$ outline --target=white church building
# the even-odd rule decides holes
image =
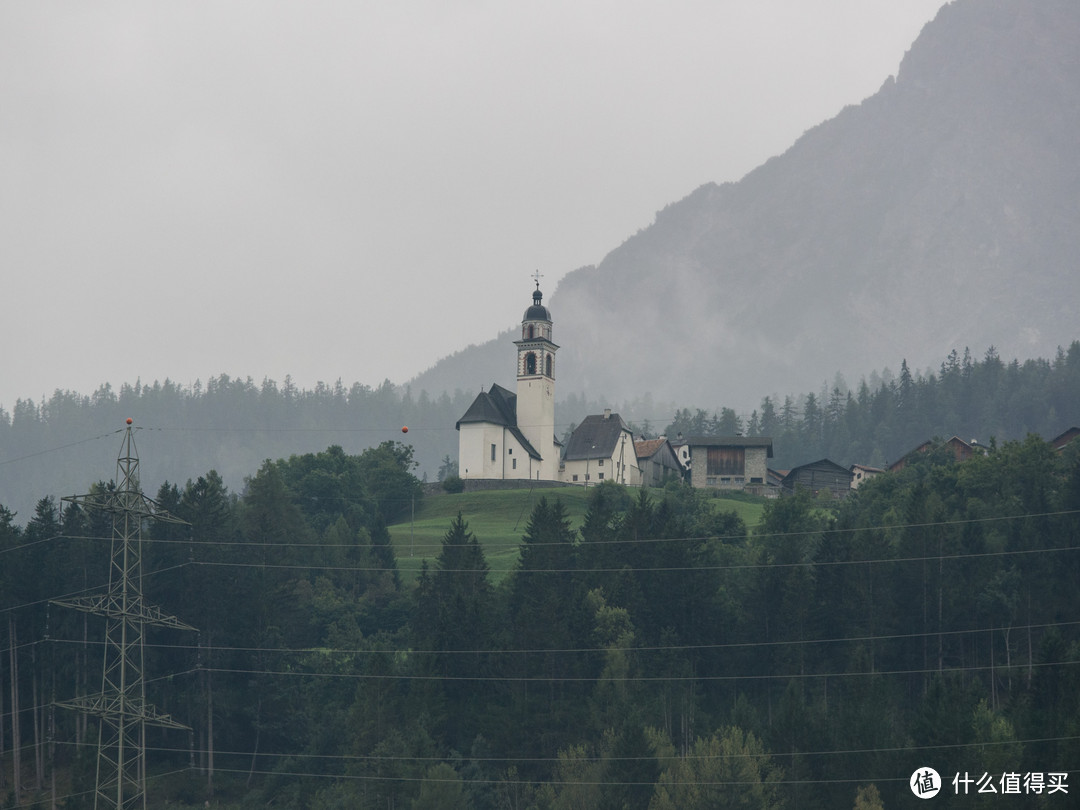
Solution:
[[[552,317],[543,303],[538,279],[532,303],[523,316],[520,339],[514,341],[517,348],[516,393],[496,384],[479,394],[456,425],[459,432],[459,474],[467,480],[476,479],[559,481],[586,486],[609,479],[636,487],[642,483],[632,432],[619,416],[608,411],[602,416],[588,416],[571,436],[564,458],[563,447],[555,433],[555,356],[559,347],[552,340]]]

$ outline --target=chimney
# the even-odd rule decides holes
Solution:
[[[604,410],[603,417],[605,420],[610,419],[611,414],[611,410],[612,409],[608,408]]]

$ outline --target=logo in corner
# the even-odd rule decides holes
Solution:
[[[942,786],[941,778],[935,769],[927,767],[919,767],[912,775],[909,781],[910,788],[917,798],[926,799],[936,796]]]

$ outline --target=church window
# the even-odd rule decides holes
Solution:
[[[546,375],[549,377],[553,377],[553,359],[551,355],[547,355],[546,360]]]
[[[493,442],[490,447],[491,447],[491,460],[492,462],[496,461],[496,446]]]
[[[512,460],[512,469],[516,470],[517,466],[517,459],[515,458],[513,459]]]
[[[536,369],[537,365],[535,353],[530,352],[526,354],[525,361],[525,374],[532,375],[536,374]]]
[[[534,339],[534,325],[530,324],[527,328],[527,339]]]

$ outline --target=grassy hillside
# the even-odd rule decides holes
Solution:
[[[412,519],[389,526],[399,568],[406,581],[418,576],[423,559],[432,565],[440,550],[442,539],[459,510],[483,547],[495,583],[499,582],[517,561],[519,544],[532,510],[541,497],[561,500],[575,529],[579,528],[586,512],[586,489],[570,486],[562,488],[506,490],[432,495],[425,498]],[[735,511],[750,528],[757,526],[763,509],[764,500],[714,498],[709,500],[717,511]]]

